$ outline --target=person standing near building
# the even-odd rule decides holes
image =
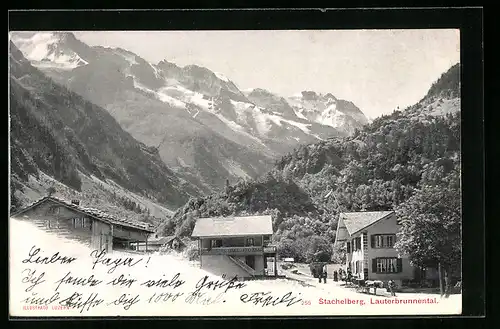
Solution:
[[[324,281],[322,282],[326,284],[327,274],[327,266],[326,262],[323,266],[322,270],[323,278]]]
[[[395,293],[396,285],[394,280],[389,280],[388,285],[389,290],[391,294],[391,296],[396,296]]]
[[[352,273],[350,268],[347,269],[346,283],[347,285],[347,283],[352,281]]]
[[[323,266],[320,265],[322,264],[317,264],[317,273],[319,281],[320,284],[322,282],[323,274],[324,276],[323,271]]]

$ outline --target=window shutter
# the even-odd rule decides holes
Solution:
[[[375,259],[372,259],[372,273],[376,273],[377,271],[377,258],[373,258]]]
[[[370,235],[371,244],[371,248],[375,248],[375,235]]]
[[[359,237],[357,239],[358,247],[359,251],[361,248],[361,237]]]
[[[397,261],[397,273],[401,273],[402,271],[402,258],[398,258]]]
[[[351,253],[351,248],[350,241],[347,241],[347,253]]]

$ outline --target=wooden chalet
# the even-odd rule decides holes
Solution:
[[[198,240],[201,268],[216,275],[225,275],[229,277],[235,276],[242,279],[262,277],[277,277],[277,248],[270,243],[273,232],[271,216],[249,216],[244,217],[204,218],[198,219],[193,230],[192,237]]]
[[[46,231],[55,233],[70,239],[76,240],[81,243],[85,244],[94,249],[102,250],[103,248],[107,252],[118,249],[127,249],[131,250],[131,244],[139,242],[146,242],[149,235],[155,231],[149,224],[125,218],[118,218],[97,209],[84,207],[76,199],[70,202],[53,196],[46,196],[11,215],[11,217],[29,221]]]

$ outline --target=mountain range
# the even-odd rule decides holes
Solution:
[[[68,90],[79,95],[85,100],[107,111],[123,129],[148,150],[152,157],[157,156],[176,177],[193,187],[189,192],[199,195],[220,190],[227,182],[255,178],[272,168],[274,161],[300,145],[352,134],[368,122],[362,111],[349,101],[338,99],[330,93],[322,94],[311,91],[304,91],[289,97],[283,97],[270,91],[259,88],[241,91],[235,83],[222,74],[196,65],[179,66],[166,60],[155,63],[150,63],[138,55],[124,49],[87,45],[68,32],[46,32],[34,33],[19,32],[11,34],[11,39],[31,65]]]
[[[314,236],[327,243],[333,239],[339,203],[347,210],[382,210],[394,207],[408,199],[420,184],[443,178],[454,182],[453,174],[460,165],[460,65],[456,64],[435,82],[424,97],[414,105],[370,122],[352,102],[309,90],[287,97],[259,88],[241,91],[236,84],[222,74],[197,65],[179,66],[165,60],[153,64],[124,49],[86,45],[70,33],[12,33],[9,53],[10,101],[11,193],[24,204],[53,186],[67,198],[81,198],[92,205],[121,216],[135,217],[158,224],[158,233],[189,235],[196,217],[272,213],[277,242],[293,256],[303,257],[298,250]],[[337,198],[325,199],[332,191]]]
[[[460,65],[456,64],[443,74],[430,88],[428,93],[417,103],[404,109],[377,118],[348,137],[333,138],[301,146],[279,159],[268,173],[258,179],[230,184],[222,191],[191,199],[160,226],[166,234],[190,236],[197,218],[260,215],[271,215],[273,219],[273,240],[281,257],[294,257],[298,262],[328,261],[336,254],[330,249],[335,239],[339,212],[378,211],[397,210],[421,190],[432,186],[449,191],[455,200],[460,200],[461,143]],[[440,210],[443,205],[426,203],[426,207],[437,206]],[[317,259],[327,251],[326,259]]]

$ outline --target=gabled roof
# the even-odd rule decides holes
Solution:
[[[140,222],[138,221],[121,217],[122,218],[117,218],[98,209],[85,207],[71,203],[69,201],[52,196],[45,196],[16,212],[10,215],[14,217],[18,216],[30,209],[31,209],[47,201],[51,201],[94,218],[100,221],[111,224],[119,225],[144,231],[151,233],[154,233],[153,229],[149,223]]]
[[[201,218],[197,220],[192,235],[194,237],[204,237],[227,236],[237,236],[260,235],[268,235],[273,233],[271,216],[249,216],[245,217],[230,217],[208,218]]]
[[[352,235],[369,226],[385,218],[394,213],[394,211],[375,211],[373,212],[353,212],[341,213],[339,218],[343,220],[349,234]]]

